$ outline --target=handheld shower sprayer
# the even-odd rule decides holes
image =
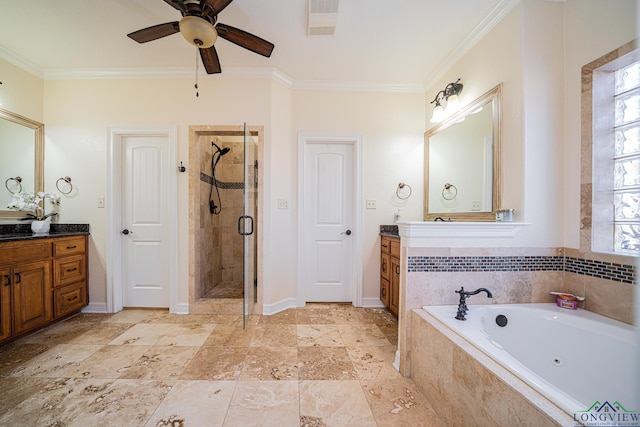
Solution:
[[[211,145],[216,149],[212,155],[211,163],[212,171],[212,180],[210,190],[209,205],[209,209],[211,214],[220,214],[222,207],[218,185],[215,174],[216,166],[222,156],[226,154],[230,151],[229,147],[220,148],[214,141],[211,141]],[[214,185],[216,188],[217,199],[219,205],[216,205],[213,199],[212,194]]]

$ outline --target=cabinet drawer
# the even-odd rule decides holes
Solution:
[[[59,288],[54,290],[54,316],[57,318],[69,313],[79,310],[87,304],[86,286],[86,282],[85,281]]]
[[[75,254],[84,254],[86,249],[86,240],[84,236],[79,236],[81,237],[63,238],[54,240],[53,245],[53,256],[63,256]]]
[[[54,275],[54,287],[61,286],[86,279],[85,259],[84,255],[76,255],[53,259]]]
[[[390,239],[390,253],[392,257],[399,258],[400,256],[400,243],[399,239]]]
[[[381,253],[390,253],[390,239],[386,237],[381,237]]]
[[[8,264],[16,262],[45,259],[51,256],[51,240],[34,240],[15,242],[0,243],[0,264]]]

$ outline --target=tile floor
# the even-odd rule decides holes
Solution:
[[[383,426],[440,426],[444,425],[411,380],[403,378],[393,367],[397,338],[397,321],[388,311],[381,309],[360,309],[340,304],[310,304],[301,309],[291,309],[273,316],[252,316],[248,329],[242,330],[241,315],[172,315],[163,310],[127,310],[111,315],[82,314],[0,348],[0,426]]]

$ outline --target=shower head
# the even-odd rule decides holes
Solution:
[[[225,148],[221,148],[216,144],[212,140],[211,144],[216,148],[216,152],[219,153],[220,156],[227,154],[230,150],[230,148],[226,147]]]

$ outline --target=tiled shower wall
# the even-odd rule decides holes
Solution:
[[[402,311],[405,319],[411,319],[411,310],[427,305],[457,304],[460,296],[454,292],[462,287],[472,291],[483,286],[493,292],[493,299],[489,299],[482,293],[468,299],[469,304],[556,302],[554,297],[547,292],[554,291],[568,292],[585,296],[586,300],[579,307],[627,323],[635,323],[634,293],[636,289],[636,275],[633,258],[628,257],[586,254],[574,249],[562,248],[403,248],[406,264],[405,287],[401,289]],[[399,336],[401,351],[401,368],[404,375],[410,375],[410,360],[411,326],[409,321],[401,322]]]
[[[200,137],[201,148],[199,189],[201,202],[199,207],[200,213],[200,229],[196,236],[196,256],[200,260],[196,263],[200,273],[200,298],[222,283],[237,283],[241,288],[242,284],[243,252],[242,239],[237,230],[237,220],[242,215],[243,203],[243,196],[242,185],[244,172],[243,167],[243,143],[225,142],[224,137],[214,136]],[[211,159],[213,151],[211,145],[212,140],[222,148],[227,147],[232,148],[230,152],[223,156],[216,166],[216,173],[222,204],[222,209],[219,215],[210,214],[208,202],[212,179]],[[213,193],[214,200],[217,202],[214,186]]]

